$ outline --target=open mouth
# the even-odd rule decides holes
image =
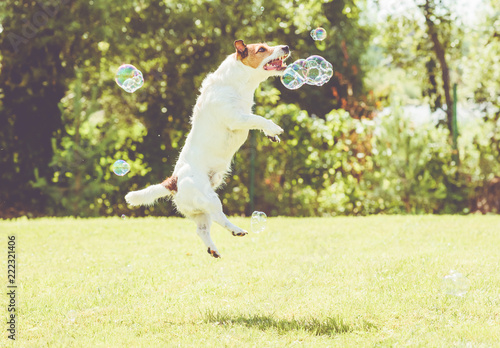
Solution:
[[[281,71],[285,69],[286,69],[287,66],[285,62],[284,62],[288,57],[290,55],[286,54],[276,59],[270,61],[265,64],[263,68],[265,69],[263,70],[274,70]]]

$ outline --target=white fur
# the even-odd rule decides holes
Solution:
[[[126,201],[131,205],[134,206],[147,205],[151,205],[155,204],[157,200],[170,194],[170,191],[161,184],[155,184],[157,185],[152,185],[142,190],[138,191],[129,192],[125,197]]]
[[[262,69],[264,65],[271,60],[286,55],[282,46],[273,47],[273,54],[262,61],[257,69],[247,66],[237,59],[235,54],[228,56],[214,73],[209,74],[203,82],[191,117],[192,129],[188,135],[171,177],[177,177],[177,193],[173,192],[173,200],[179,212],[191,219],[197,224],[197,232],[204,242],[213,256],[219,257],[219,253],[210,236],[210,225],[213,220],[236,235],[245,235],[247,232],[231,223],[223,213],[222,205],[215,191],[221,184],[226,174],[230,171],[231,161],[235,153],[246,140],[251,129],[260,129],[268,136],[277,138],[284,130],[273,122],[262,117],[252,114],[253,98],[257,86],[269,77],[283,74],[279,71]],[[159,183],[143,190],[128,193],[125,198],[130,205],[153,205],[158,198],[169,195],[170,191]]]

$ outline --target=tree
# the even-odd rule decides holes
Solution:
[[[2,3],[2,20],[3,32],[0,38],[0,50],[2,54],[2,60],[0,80],[0,91],[2,102],[0,118],[0,132],[2,171],[0,175],[0,200],[5,207],[24,205],[35,211],[40,211],[45,200],[38,190],[33,190],[28,183],[32,178],[36,167],[41,176],[50,176],[48,165],[52,157],[51,137],[62,127],[60,113],[57,104],[64,95],[66,82],[68,78],[69,70],[62,66],[60,55],[65,45],[64,41],[53,39],[56,34],[55,30],[47,24],[62,15],[51,12],[53,18],[34,2],[24,3]]]
[[[2,60],[0,80],[0,97],[1,101],[0,116],[0,140],[3,150],[0,154],[3,169],[0,175],[0,201],[4,207],[3,212],[10,208],[38,213],[44,212],[51,198],[39,187],[29,184],[40,179],[50,182],[61,173],[50,166],[54,153],[66,131],[61,118],[60,101],[69,91],[69,87],[75,76],[75,70],[79,67],[83,68],[86,76],[91,76],[82,88],[84,97],[89,98],[92,85],[102,87],[102,73],[101,66],[103,61],[99,43],[112,40],[124,13],[129,13],[132,5],[121,5],[106,3],[94,5],[85,1],[31,2],[9,1],[1,2],[1,20],[3,31],[0,37],[0,49],[2,53]]]
[[[442,109],[447,116],[444,123],[449,130],[451,142],[453,131],[453,124],[452,120],[453,104],[451,93],[451,82],[458,82],[457,78],[453,81],[450,72],[458,70],[461,58],[463,54],[464,30],[454,13],[439,0],[415,0],[414,6],[388,16],[386,21],[380,24],[379,37],[385,56],[379,57],[379,61],[385,61],[391,74],[400,69],[397,79],[404,75],[404,81],[392,81],[398,84],[399,90],[394,90],[388,93],[383,91],[386,95],[395,92],[400,97],[406,98],[411,97],[410,103],[428,103],[433,110]],[[388,84],[385,80],[392,80],[388,72],[384,72],[377,81],[382,85]],[[414,91],[419,89],[420,96]]]
[[[425,3],[421,6],[430,39],[431,39],[434,52],[439,62],[440,66],[442,81],[442,87],[444,92],[446,105],[446,110],[445,110],[447,117],[446,123],[451,135],[454,134],[453,115],[453,101],[451,95],[450,76],[449,67],[447,61],[445,48],[438,34],[438,29],[434,21],[436,17],[435,12],[436,5],[433,0],[425,0]]]
[[[365,46],[363,39],[355,39],[358,28],[356,3],[352,0],[338,1],[323,4],[316,1],[297,2],[293,1],[243,2],[238,4],[225,0],[201,1],[146,0],[139,2],[66,0],[58,2],[21,2],[8,0],[1,3],[3,32],[0,41],[3,59],[0,80],[1,125],[0,142],[6,151],[0,154],[6,170],[1,173],[2,190],[0,200],[8,207],[17,202],[22,206],[31,201],[30,210],[43,211],[47,202],[56,206],[57,195],[48,193],[76,189],[75,177],[59,164],[65,158],[72,158],[70,152],[79,148],[92,158],[86,159],[103,167],[99,172],[103,173],[118,154],[140,166],[114,190],[102,189],[108,194],[97,202],[86,202],[88,210],[78,207],[79,214],[113,214],[120,209],[125,191],[160,181],[171,171],[190,126],[189,117],[197,95],[196,90],[207,73],[214,69],[233,49],[233,40],[244,37],[247,41],[267,41],[274,44],[285,43],[292,47],[294,59],[320,53],[330,60],[344,81],[333,80],[323,88],[293,93],[283,88],[278,80],[269,83],[279,87],[285,102],[293,102],[321,117],[333,108],[342,106],[332,94],[332,87],[339,91],[347,85],[355,86],[355,92],[361,91],[362,71],[359,60]],[[106,119],[114,122],[103,122],[98,129],[109,137],[116,133],[115,146],[98,152],[83,134],[78,140],[71,120],[80,120],[75,113],[70,117],[61,117],[60,106],[67,112],[74,105],[82,105],[81,129],[88,129],[88,101],[92,99],[92,93],[96,93],[97,99],[93,108],[102,110]],[[114,72],[123,63],[134,64],[143,72],[146,82],[144,87],[132,95],[123,92],[114,83]],[[324,25],[331,35],[328,44],[316,43],[309,36],[310,29]],[[146,129],[143,135],[123,141],[123,135],[139,121]],[[82,72],[81,100],[75,100],[74,87],[77,68]],[[154,214],[172,214],[172,207],[158,206],[147,211]],[[340,58],[343,46],[349,50],[349,63]],[[245,202],[240,200],[233,212],[241,212]],[[42,190],[42,182],[58,190]],[[145,214],[145,208],[140,208],[134,214]],[[223,195],[233,188],[227,185]],[[117,132],[112,123],[119,126]],[[356,75],[351,69],[356,66]],[[72,139],[76,144],[67,144]]]

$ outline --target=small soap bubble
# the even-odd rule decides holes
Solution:
[[[321,41],[325,39],[327,35],[326,32],[327,31],[323,28],[319,27],[318,28],[311,30],[310,34],[312,38],[316,41]]]
[[[470,283],[468,279],[460,273],[452,269],[448,275],[444,276],[442,285],[444,292],[448,295],[463,297],[468,291],[470,287]]]
[[[144,85],[144,80],[142,72],[132,65],[128,64],[124,64],[118,68],[115,78],[116,83],[128,93],[132,93]]]
[[[267,217],[265,213],[263,212],[258,211],[254,211],[251,217],[251,228],[252,232],[257,233],[263,232],[265,230],[267,222]]]
[[[125,216],[127,215],[123,214],[121,215],[121,219],[125,220],[124,219],[127,217]]]
[[[123,176],[129,172],[130,170],[130,166],[126,161],[122,160],[118,160],[113,164],[113,168],[112,168],[114,173],[119,176]]]
[[[74,323],[76,319],[77,315],[77,312],[75,310],[71,310],[67,312],[67,317],[69,321],[69,322]]]

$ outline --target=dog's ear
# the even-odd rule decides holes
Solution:
[[[234,42],[234,46],[236,49],[237,58],[239,59],[243,59],[248,56],[248,49],[243,40],[237,40]]]

